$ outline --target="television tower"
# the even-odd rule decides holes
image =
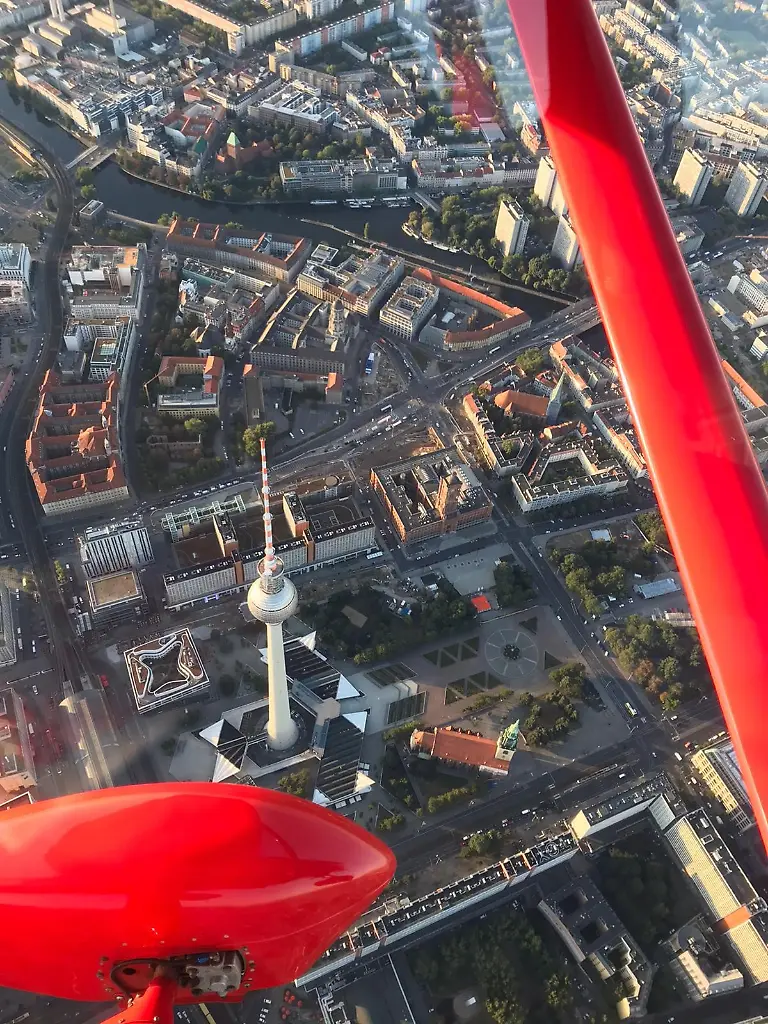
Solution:
[[[298,605],[296,586],[285,576],[283,562],[274,552],[265,440],[261,439],[263,516],[265,543],[264,557],[257,563],[258,579],[251,584],[247,597],[248,608],[254,617],[266,625],[267,645],[269,716],[267,727],[267,738],[269,746],[277,750],[287,749],[296,742],[298,730],[290,712],[283,640],[282,623],[296,612]]]

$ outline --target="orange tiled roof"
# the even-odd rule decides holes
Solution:
[[[549,400],[545,397],[509,389],[498,394],[494,399],[494,404],[508,414],[518,412],[522,414],[541,418],[545,418]]]
[[[433,731],[415,731],[412,737],[412,745],[438,759],[480,768],[484,767],[502,771],[506,773],[509,769],[509,762],[495,758],[496,741],[482,737],[468,734],[449,729],[438,728]]]

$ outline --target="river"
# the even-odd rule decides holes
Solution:
[[[362,235],[364,224],[368,222],[370,239],[395,247],[416,257],[423,256],[466,273],[469,257],[436,249],[406,235],[400,230],[409,213],[407,208],[378,208],[355,210],[342,206],[312,206],[308,204],[255,204],[251,206],[206,201],[136,179],[125,173],[111,160],[96,172],[94,180],[98,197],[110,210],[147,221],[156,221],[161,214],[173,212],[201,221],[223,223],[235,221],[252,230],[305,236],[337,246],[344,242],[344,236],[333,230],[333,225]],[[0,80],[0,113],[46,145],[65,162],[70,162],[84,147],[63,129],[26,103],[4,80]],[[516,288],[492,273],[485,263],[474,259],[476,271],[497,278],[498,284],[480,286],[490,293],[524,309],[535,319],[540,319],[563,307],[544,296],[529,294]],[[323,226],[310,221],[324,221]]]

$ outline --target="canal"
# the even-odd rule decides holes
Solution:
[[[465,273],[472,270],[472,258],[427,246],[402,232],[401,227],[408,215],[408,208],[378,208],[356,210],[341,206],[312,206],[308,204],[255,204],[251,206],[206,201],[131,177],[123,172],[115,162],[109,161],[96,172],[94,181],[98,197],[110,210],[146,221],[156,221],[161,214],[175,212],[184,217],[216,223],[235,221],[252,230],[305,236],[339,247],[346,239],[334,227],[361,235],[366,222],[369,226],[369,239],[392,246],[417,258],[425,257]],[[72,160],[84,147],[63,129],[33,108],[5,81],[0,81],[0,114],[45,144],[66,163]],[[529,294],[511,285],[490,270],[484,262],[474,259],[474,270],[497,280],[496,285],[480,284],[481,288],[511,304],[519,305],[535,319],[540,319],[563,307],[545,296]]]

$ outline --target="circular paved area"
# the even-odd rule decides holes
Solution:
[[[513,626],[495,631],[485,642],[484,655],[490,670],[496,677],[504,681],[523,678],[532,672],[538,665],[538,646],[528,632]],[[509,658],[503,653],[507,647],[518,649],[518,655],[515,659]]]

